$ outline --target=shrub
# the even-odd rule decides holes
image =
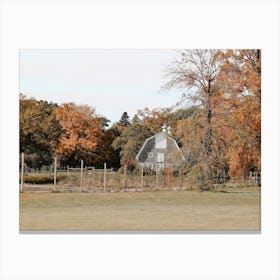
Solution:
[[[136,166],[137,166],[135,162],[133,161],[134,162],[129,162],[126,164],[126,168],[127,172],[134,172],[136,168]],[[122,165],[118,170],[118,171],[120,174],[124,173],[124,165]]]
[[[53,174],[25,174],[24,177],[24,181],[25,183],[36,184],[49,184],[54,182],[54,178]],[[57,174],[57,182],[66,178],[68,176],[61,174]]]
[[[166,167],[166,168],[160,170],[160,174],[165,175],[179,176],[180,174],[180,170],[179,170],[176,168],[170,168]]]
[[[191,167],[186,174],[187,174],[187,178],[188,184],[191,188],[197,189],[201,191],[211,191],[213,188],[213,183],[211,180],[207,179],[204,173],[204,170],[198,165],[194,165],[196,166]]]

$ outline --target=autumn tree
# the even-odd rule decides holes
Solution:
[[[191,107],[183,108],[177,108],[173,109],[173,111],[169,114],[171,121],[176,121],[174,122],[181,120],[186,119],[191,116],[192,116],[199,111],[199,108],[196,106],[189,106]]]
[[[169,108],[159,108],[153,109],[145,108],[143,109],[139,109],[137,112],[137,117],[142,121],[143,125],[149,129],[153,134],[157,133],[161,131],[164,124],[171,126],[175,123],[175,121],[171,116],[171,109]]]
[[[201,128],[201,139],[197,143],[201,143],[202,159],[200,163],[203,168],[204,180],[205,188],[207,188],[212,184],[213,174],[212,166],[213,156],[213,145],[214,137],[213,124],[213,119],[215,108],[219,102],[219,96],[216,86],[216,82],[219,72],[220,61],[217,57],[217,50],[184,50],[179,54],[179,58],[170,65],[167,70],[168,78],[169,80],[164,88],[169,90],[175,87],[182,89],[185,93],[185,97],[183,101],[187,100],[201,109],[198,126]]]
[[[196,105],[196,112],[185,119],[178,120],[176,128],[176,134],[183,144],[186,160],[185,164],[188,170],[196,169],[199,178],[203,169],[204,176],[210,185],[220,171],[234,178],[240,178],[251,170],[260,172],[261,166],[261,55],[260,50],[190,50],[181,52],[180,58],[169,67],[169,82],[166,88],[179,87],[185,92],[180,104]]]
[[[104,125],[104,119],[99,117],[96,113],[94,109],[86,105],[81,105],[79,106],[73,103],[66,103],[61,106],[56,108],[56,117],[62,129],[62,132],[59,138],[58,143],[56,150],[57,154],[61,155],[73,164],[78,164],[81,159],[84,159],[85,164],[92,164],[94,160],[96,149],[99,139],[103,134],[102,126]]]
[[[151,131],[139,118],[134,116],[133,121],[127,128],[127,129],[122,132],[120,136],[116,138],[112,144],[115,150],[119,150],[121,160],[121,164],[127,166],[129,170],[133,170],[136,167],[137,163],[135,159],[136,156],[146,139],[152,135]]]
[[[112,144],[114,141],[119,135],[119,131],[113,128],[108,128],[110,129],[103,129],[97,140],[97,144],[94,153],[94,159],[93,163],[95,167],[99,168],[103,168],[105,162],[106,163],[108,168],[114,167],[112,168],[119,168],[120,166],[120,159],[119,150],[113,148]]]
[[[223,60],[223,64],[221,68],[219,80],[220,84],[223,84],[222,90],[226,96],[226,105],[229,109],[230,118],[228,124],[228,140],[231,144],[228,151],[229,163],[229,172],[230,176],[237,178],[250,171],[256,171],[260,172],[261,168],[261,50],[229,50],[220,52],[220,56]]]
[[[48,165],[52,163],[54,154],[57,147],[58,139],[61,133],[61,128],[55,116],[55,110],[57,109],[58,105],[54,103],[50,103],[46,101],[38,101],[33,98],[28,98],[21,93],[19,103],[19,112],[20,116],[19,120],[20,148],[20,152],[25,152],[25,160],[28,166],[35,168],[39,168],[44,165]]]

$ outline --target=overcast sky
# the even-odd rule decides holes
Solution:
[[[165,67],[173,60],[176,55],[175,50],[20,50],[20,92],[28,96],[59,103],[68,102],[74,102],[77,104],[86,104],[96,108],[97,113],[102,115],[114,122],[118,120],[125,110],[131,117],[140,109],[146,107],[150,108],[167,107],[175,104],[180,98],[181,94],[176,91],[165,93],[160,90],[165,81],[163,73]]]

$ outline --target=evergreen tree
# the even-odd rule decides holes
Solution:
[[[133,118],[132,119],[132,125],[138,123],[140,121],[139,117],[135,114]]]
[[[120,122],[119,120],[118,125],[123,126],[128,126],[130,124],[129,115],[128,116],[127,112],[124,112],[121,117]]]
[[[153,134],[150,129],[146,126],[140,121],[138,121],[134,118],[135,122],[132,124],[125,130],[121,134],[121,135],[114,140],[112,145],[114,149],[120,151],[121,163],[123,165],[127,165],[128,169],[133,170],[137,163],[135,159],[136,156],[146,139]]]

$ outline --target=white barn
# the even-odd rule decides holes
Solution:
[[[138,153],[136,159],[139,163],[139,164],[151,169],[157,172],[162,169],[169,167],[174,167],[182,162],[184,158],[177,143],[173,138],[168,135],[170,132],[170,128],[167,128],[164,124],[163,131],[159,133],[152,136],[146,140]]]

